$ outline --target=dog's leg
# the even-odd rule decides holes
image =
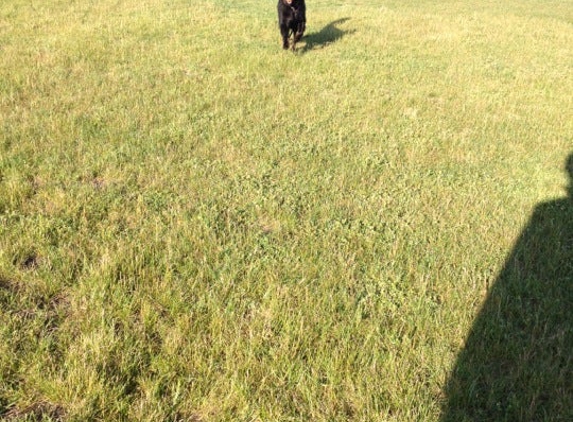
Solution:
[[[296,30],[294,34],[294,37],[292,49],[294,52],[296,43],[301,39],[304,33],[305,29],[305,22],[303,21],[301,22],[299,22]]]
[[[285,50],[289,48],[289,29],[287,25],[283,24],[280,25],[280,29],[282,40],[282,46]]]

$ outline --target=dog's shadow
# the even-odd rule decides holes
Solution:
[[[340,30],[337,26],[348,21],[351,18],[341,18],[330,23],[317,32],[314,32],[304,36],[303,40],[305,44],[301,52],[303,53],[315,49],[320,49],[325,47],[328,45],[337,41],[347,34],[351,34],[355,32],[355,30]]]

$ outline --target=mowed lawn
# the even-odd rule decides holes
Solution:
[[[570,420],[573,407],[573,363],[568,353],[573,347],[573,290],[573,226],[568,202],[566,160],[573,151],[573,3],[569,0],[355,0],[307,0],[307,33],[295,53],[282,51],[274,1],[266,0],[3,0],[0,4],[0,419],[13,421],[385,421]],[[512,272],[513,280],[526,280],[535,292],[495,288],[506,283],[501,273],[538,205],[559,199],[549,230],[526,244],[532,252],[515,267],[544,269]],[[559,252],[547,263],[552,250],[546,236],[558,238]],[[547,294],[543,282],[546,273],[555,287]]]

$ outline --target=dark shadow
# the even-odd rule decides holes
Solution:
[[[335,42],[347,34],[351,34],[355,32],[355,30],[347,30],[345,31],[338,28],[337,26],[346,22],[351,18],[341,18],[330,23],[323,28],[318,32],[311,33],[303,37],[305,44],[301,52],[306,52],[315,49],[323,48],[329,44]]]
[[[570,154],[565,166],[571,180],[567,197],[538,205],[491,289],[467,339],[466,345],[460,354],[446,386],[446,402],[443,409],[441,422],[482,421],[573,421],[573,154]]]

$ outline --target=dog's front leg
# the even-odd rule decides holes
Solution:
[[[280,29],[282,40],[282,46],[285,50],[289,48],[289,29],[287,25],[283,23],[280,24]]]
[[[303,21],[298,23],[297,28],[294,34],[294,39],[292,48],[293,52],[295,49],[295,45],[302,37],[304,33],[305,29],[305,22]]]

